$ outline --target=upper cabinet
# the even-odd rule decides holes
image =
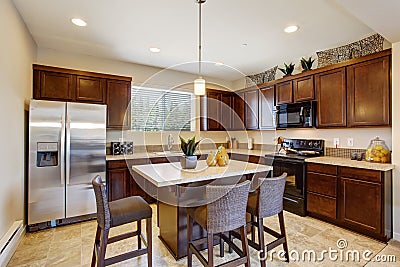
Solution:
[[[293,90],[294,102],[298,102],[305,101],[314,100],[315,98],[314,81],[314,77],[315,76],[311,75],[309,76],[298,78],[293,80]]]
[[[274,106],[274,86],[272,85],[273,86],[269,86],[261,88],[260,87],[259,96],[259,129],[273,129],[275,126],[274,114],[273,110]]]
[[[340,68],[329,71],[317,74],[315,77],[316,86],[318,94],[317,105],[317,127],[321,128],[324,127],[345,127],[346,125],[346,78],[345,68]]]
[[[252,130],[253,129],[258,129],[259,109],[259,89],[254,89],[252,90],[247,91],[244,93],[245,107],[245,125],[246,129]]]
[[[244,116],[245,118],[245,108],[244,95],[243,91],[242,93],[238,92],[240,93],[233,93],[232,99],[233,101],[232,125],[232,130],[243,130],[245,129],[244,120],[245,122]]]
[[[347,81],[348,103],[348,126],[352,127],[361,126],[376,126],[389,125],[390,123],[390,59],[389,55],[384,57],[357,64],[347,67]]]
[[[292,81],[287,81],[285,82],[284,82],[276,84],[276,102],[279,106],[279,104],[283,104],[292,103],[293,101],[293,92]]]
[[[81,102],[97,104],[107,104],[107,128],[125,129],[130,127],[130,114],[129,105],[131,97],[130,92],[132,78],[98,73],[67,69],[38,65],[33,65],[33,98],[37,99],[61,101],[74,102]]]

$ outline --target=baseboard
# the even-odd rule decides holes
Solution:
[[[393,232],[393,239],[397,241],[400,241],[400,233],[397,233]]]
[[[6,267],[16,250],[25,233],[26,229],[25,225],[23,225],[22,219],[21,221],[16,221],[10,228],[0,241],[0,267]]]

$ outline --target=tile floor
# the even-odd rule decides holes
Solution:
[[[292,259],[289,264],[280,260],[276,253],[269,257],[267,266],[390,266],[400,266],[400,243],[393,241],[386,244],[318,220],[308,217],[300,217],[285,211],[285,220],[289,249]],[[66,266],[70,267],[79,266],[90,266],[96,225],[96,221],[90,221],[77,224],[50,229],[34,233],[27,233],[19,245],[8,266]],[[159,228],[154,227],[153,236],[154,247],[153,266],[158,267],[169,266],[174,267],[187,266],[186,257],[176,262],[157,237]],[[128,250],[136,245],[136,237],[108,246],[107,256],[111,256]],[[301,260],[301,256],[305,250],[316,251],[316,257],[320,259],[323,250],[329,251],[330,248],[340,251],[338,253],[332,252],[331,260],[328,253],[324,253],[324,260],[316,262],[316,261]],[[373,260],[363,259],[362,253],[367,250],[371,251],[369,257],[382,256],[387,258],[393,255],[398,262],[387,263],[377,262]],[[147,266],[146,255],[117,264],[112,266]],[[217,246],[214,250],[216,264],[226,261],[235,255],[226,253],[224,258],[220,258]],[[274,229],[279,229],[276,217],[266,219],[265,224]],[[112,229],[111,235],[118,234],[135,225],[130,224]],[[257,256],[257,252],[251,248],[251,266],[260,266]],[[346,255],[351,255],[353,251],[359,251],[361,256],[359,261],[346,260]],[[339,238],[347,241],[347,247],[342,250],[338,249],[337,242]],[[152,205],[154,214],[153,219],[153,225],[156,225],[156,206]],[[193,266],[201,266],[198,260],[194,257]],[[300,260],[295,261],[297,250]],[[282,249],[278,247],[276,251]],[[336,256],[339,260],[334,260]]]

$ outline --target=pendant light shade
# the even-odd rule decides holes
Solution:
[[[200,78],[194,80],[194,94],[197,95],[205,95],[205,90],[206,88],[205,81],[204,79],[200,77]]]
[[[201,62],[202,36],[202,24],[201,5],[207,0],[195,0],[199,5],[199,21],[198,26],[199,24],[199,31],[198,58],[198,73],[199,77],[198,78],[194,80],[194,91],[195,95],[205,95],[206,87],[205,80],[202,78],[201,73]]]

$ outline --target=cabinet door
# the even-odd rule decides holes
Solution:
[[[245,93],[245,123],[246,129],[258,129],[258,116],[259,108],[258,89],[253,89],[255,90],[247,91]]]
[[[277,96],[276,103],[279,104],[293,103],[293,98],[292,81],[288,81],[286,82],[280,83],[276,85],[276,92]]]
[[[44,99],[64,101],[73,101],[75,97],[74,93],[75,89],[76,76],[71,74],[67,74],[54,72],[43,71],[39,71],[40,80],[39,82],[39,94],[34,93],[36,99]],[[34,89],[38,87],[34,85]],[[34,82],[36,84],[36,78]]]
[[[299,102],[309,100],[313,100],[315,99],[314,88],[314,76],[309,76],[305,77],[299,78],[293,81],[294,102]]]
[[[390,62],[389,57],[384,57],[347,67],[347,86],[349,103],[348,104],[348,126],[384,126],[390,124],[390,102],[389,98],[390,92]]]
[[[380,184],[353,179],[344,177],[340,177],[338,202],[339,216],[339,220],[343,223],[355,227],[359,230],[366,230],[370,232],[381,233],[382,207],[383,209],[381,200],[382,194],[382,189]]]
[[[233,108],[234,112],[232,114],[232,129],[235,130],[243,130],[245,129],[244,122],[245,105],[244,100],[244,93],[238,93],[233,95]]]
[[[123,168],[119,169],[111,169],[107,170],[108,184],[108,201],[112,201],[127,197],[129,193],[127,191],[128,187],[127,180],[128,179],[127,174],[127,168]]]
[[[77,76],[76,91],[76,99],[77,101],[97,103],[102,104],[105,102],[106,80],[104,79],[94,77],[82,76]]]
[[[346,127],[346,89],[345,68],[341,68],[330,71],[325,72],[315,75],[315,81],[317,92],[318,97],[317,112],[317,124],[318,128],[327,127]]]
[[[221,96],[221,104],[220,102],[221,107],[220,114],[220,118],[221,130],[231,130],[232,128],[233,108],[232,102],[233,102],[232,98],[233,98],[231,94],[229,93],[222,93]]]
[[[113,80],[107,80],[107,128],[126,129],[130,129],[130,122],[131,112],[130,108],[131,90],[131,86],[130,82]]]
[[[221,129],[220,123],[221,113],[221,107],[220,103],[221,99],[221,93],[209,92],[207,94],[207,130],[212,131],[217,131]]]
[[[274,129],[275,127],[275,122],[273,109],[274,107],[274,87],[272,84],[272,86],[261,88],[259,92],[259,128],[262,129]]]

